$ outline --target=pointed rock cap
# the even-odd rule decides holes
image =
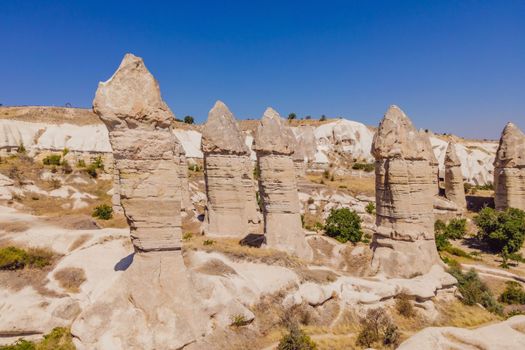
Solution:
[[[446,150],[445,161],[445,166],[451,167],[454,166],[461,166],[461,162],[457,154],[455,142],[451,141],[448,145]]]
[[[394,104],[388,109],[380,123],[377,131],[374,137],[372,145],[372,153],[376,159],[392,158],[397,157],[408,159],[426,159],[430,161],[430,152],[427,141],[420,134],[415,128],[410,120],[402,110]]]
[[[213,107],[209,112],[207,121],[204,126],[202,134],[202,140],[201,147],[203,152],[208,153],[240,154],[248,154],[249,150],[244,141],[244,137],[233,115],[226,105],[222,101],[217,101]]]
[[[509,122],[506,125],[502,133],[499,144],[494,163],[495,167],[521,167],[525,166],[525,134],[514,124]]]
[[[93,103],[93,110],[102,120],[110,131],[116,128],[124,129],[129,128],[168,128],[174,119],[173,113],[162,99],[158,83],[146,67],[141,58],[128,53],[126,54],[117,70],[109,80],[99,83]]]
[[[255,135],[255,144],[254,149],[259,152],[291,155],[294,151],[296,140],[291,128],[287,126],[276,111],[269,107],[268,107],[265,112],[257,129]]]

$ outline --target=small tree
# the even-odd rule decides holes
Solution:
[[[94,210],[92,216],[98,218],[102,220],[107,220],[111,219],[113,215],[112,216],[113,211],[112,207],[106,204],[102,204],[94,208]]]
[[[184,123],[189,124],[193,124],[194,122],[194,118],[192,116],[188,115],[184,117]]]
[[[317,350],[317,346],[307,334],[299,328],[297,324],[292,324],[289,328],[288,334],[284,335],[279,342],[277,349],[280,350]]]
[[[323,114],[320,118],[319,120],[322,121],[326,121],[327,117]]]
[[[509,208],[501,212],[495,211],[494,209],[486,207],[481,210],[474,220],[479,229],[478,234],[479,239],[487,243],[492,250],[499,253],[504,252],[508,255],[509,254],[517,253],[521,248],[525,239],[525,212],[519,209],[513,208]]]
[[[361,219],[357,213],[347,208],[343,208],[339,209],[332,209],[328,217],[324,228],[327,235],[336,239],[340,242],[343,243],[350,241],[354,243],[361,241],[363,233],[361,229]]]
[[[293,120],[297,118],[296,113],[293,113],[293,112],[288,115],[288,120]]]

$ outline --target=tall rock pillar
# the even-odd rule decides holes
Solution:
[[[374,235],[372,268],[379,273],[391,277],[409,277],[428,272],[433,265],[441,263],[435,245],[433,227],[434,222],[433,209],[433,182],[428,143],[416,130],[407,116],[396,106],[391,106],[382,120],[373,141],[372,152],[376,160],[375,168],[376,178],[376,221],[377,229]]]
[[[255,204],[255,188],[249,174],[248,164],[250,164],[249,155],[250,151],[244,142],[244,138],[235,120],[233,115],[224,103],[218,100],[209,113],[208,120],[204,126],[201,146],[204,156],[204,171],[206,187],[207,201],[205,220],[205,234],[213,236],[224,236],[243,237],[251,232],[251,223],[256,220],[257,214]]]
[[[505,127],[502,133],[494,164],[495,205],[497,210],[504,210],[510,207],[525,210],[525,135],[517,126],[512,123],[508,123]]]
[[[259,183],[260,194],[263,206],[264,230],[268,246],[285,251],[304,259],[312,259],[312,251],[306,240],[302,227],[300,215],[300,209],[294,165],[292,157],[296,141],[293,132],[284,122],[275,110],[268,108],[265,112],[257,129],[255,137],[255,148],[259,170],[260,170]]]
[[[461,169],[461,162],[457,156],[455,143],[451,141],[448,145],[445,157],[445,194],[448,199],[456,204],[460,210],[466,210],[466,202],[464,185],[462,172]]]

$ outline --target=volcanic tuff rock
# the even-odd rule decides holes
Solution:
[[[209,113],[207,122],[204,127],[202,139],[202,149],[204,156],[204,171],[206,186],[207,200],[206,216],[205,220],[206,224],[205,231],[207,235],[229,236],[242,237],[250,233],[251,225],[257,225],[260,221],[256,210],[255,189],[251,175],[251,161],[249,157],[249,150],[245,143],[244,138],[232,114],[224,103],[217,101]]]
[[[179,174],[181,185],[181,211],[187,211],[191,210],[192,202],[190,197],[190,193],[188,177],[188,166],[186,157],[185,152],[181,147],[180,159]]]
[[[494,174],[495,196],[495,205],[497,210],[503,210],[509,207],[525,210],[525,134],[514,124],[508,123],[505,127],[502,133],[494,164],[495,168]]]
[[[421,136],[424,140],[429,151],[430,160],[430,164],[432,171],[432,182],[433,186],[434,194],[439,194],[439,162],[433,150],[433,148],[430,140],[430,136],[426,132],[422,131],[420,131]]]
[[[293,154],[293,158],[296,171],[298,175],[304,176],[306,173],[307,164],[312,163],[315,159],[315,155],[317,151],[315,135],[314,134],[314,128],[311,126],[300,126],[292,129],[296,138],[296,142],[295,149]]]
[[[120,188],[121,204],[130,225],[133,244],[138,251],[181,249],[181,221],[180,217],[181,203],[181,195],[179,175],[180,147],[176,138],[169,128],[173,115],[161,97],[160,90],[157,82],[147,69],[141,59],[131,54],[127,54],[116,72],[108,81],[99,84],[93,104],[93,108],[108,128],[110,141],[114,152],[115,164],[120,176]]]
[[[428,272],[432,266],[440,263],[434,240],[433,226],[434,222],[433,209],[433,198],[434,194],[429,150],[426,141],[415,129],[408,117],[396,106],[391,106],[385,115],[374,138],[372,152],[376,159],[376,220],[377,230],[374,235],[374,254],[372,264],[373,270],[390,277],[407,277]]]
[[[257,161],[260,172],[259,181],[260,195],[263,203],[264,229],[268,246],[287,251],[292,254],[305,259],[311,259],[313,252],[306,241],[301,222],[299,201],[293,161],[291,156],[294,151],[295,138],[290,128],[286,126],[279,115],[275,110],[268,108],[265,112],[257,129],[255,137],[255,148],[257,155]]]
[[[462,210],[466,210],[466,202],[464,185],[463,180],[463,176],[461,170],[461,163],[456,152],[456,146],[454,142],[450,142],[447,148],[445,160],[445,194],[447,198],[456,204]]]

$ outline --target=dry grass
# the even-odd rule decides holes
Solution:
[[[85,272],[82,268],[69,267],[63,268],[55,272],[53,276],[58,281],[60,286],[66,290],[73,293],[78,293],[81,285],[86,281],[86,277]]]
[[[320,184],[324,183],[327,187],[339,190],[340,191],[347,192],[353,196],[361,194],[373,197],[375,194],[375,180],[374,176],[366,176],[360,177],[354,176],[336,177],[333,182],[329,179],[324,178],[322,174],[307,174],[306,177],[308,180],[314,183]]]
[[[80,236],[69,246],[68,251],[70,251],[70,252],[80,247],[92,237],[92,235],[87,234],[83,234]]]
[[[22,221],[11,221],[9,222],[0,222],[0,230],[2,230],[8,233],[16,233],[23,232],[29,229],[30,227],[29,223]]]
[[[0,119],[8,119],[33,122],[38,122],[56,124],[60,124],[65,122],[76,125],[80,125],[101,124],[100,119],[95,115],[91,109],[58,107],[50,106],[23,106],[19,107],[0,107]]]
[[[209,275],[223,276],[230,275],[235,275],[237,274],[235,270],[218,259],[211,259],[204,264],[195,269],[197,272]]]
[[[441,316],[437,323],[434,325],[439,326],[449,326],[467,328],[474,328],[492,322],[501,320],[499,317],[478,306],[468,306],[458,301],[451,302],[437,302],[436,306]]]
[[[294,270],[304,282],[308,281],[321,284],[325,284],[333,282],[338,279],[338,275],[330,270],[318,269],[298,268]]]

